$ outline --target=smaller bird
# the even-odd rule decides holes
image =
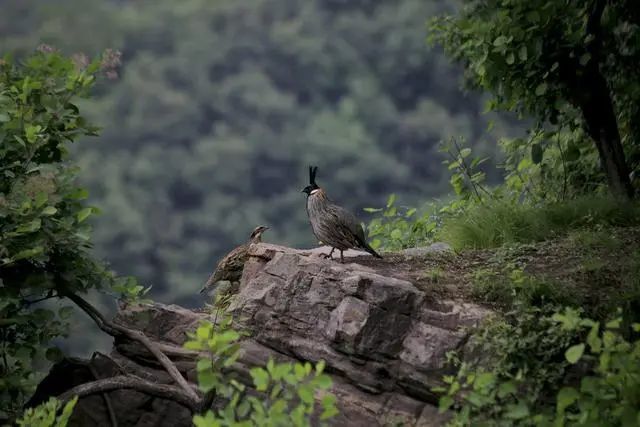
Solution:
[[[226,293],[233,292],[234,286],[237,287],[241,278],[244,265],[248,257],[248,250],[251,244],[261,242],[262,233],[270,228],[265,226],[257,226],[250,235],[249,241],[237,247],[230,252],[219,261],[214,272],[209,278],[199,293],[208,294],[226,281]],[[218,292],[224,289],[217,289]]]
[[[335,249],[340,250],[340,261],[344,263],[343,251],[352,248],[362,249],[378,258],[382,258],[366,241],[363,228],[357,218],[350,212],[332,202],[327,196],[324,190],[317,185],[315,179],[317,167],[309,166],[309,172],[310,184],[301,191],[307,195],[306,208],[314,235],[322,242],[333,247],[327,258],[331,258]]]

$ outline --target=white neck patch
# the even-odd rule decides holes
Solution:
[[[320,189],[318,188],[313,190],[312,190],[310,194],[311,195],[313,195],[320,191]]]

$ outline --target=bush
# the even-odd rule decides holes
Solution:
[[[85,120],[74,103],[76,98],[87,95],[103,66],[101,59],[88,64],[75,62],[44,46],[19,65],[6,58],[0,61],[0,335],[4,354],[0,359],[0,418],[15,419],[38,380],[37,367],[44,368],[46,359],[56,362],[61,356],[60,350],[48,344],[53,338],[65,335],[71,307],[63,307],[55,311],[43,301],[61,297],[61,292],[84,293],[91,289],[112,289],[113,284],[128,292],[137,286],[134,280],[117,279],[91,256],[89,218],[97,212],[96,208],[86,205],[87,191],[75,185],[77,168],[66,162],[67,144],[85,135],[95,135],[96,129]]]
[[[206,393],[213,393],[225,401],[224,407],[214,410],[208,410],[202,415],[194,415],[193,422],[198,427],[231,426],[286,427],[290,426],[309,427],[313,416],[324,422],[338,413],[335,406],[336,397],[324,391],[330,388],[332,383],[330,377],[324,373],[324,362],[320,361],[314,367],[309,363],[275,363],[271,358],[265,367],[253,367],[250,372],[255,392],[236,380],[230,369],[240,355],[240,348],[238,342],[240,334],[231,328],[231,317],[226,317],[217,324],[203,323],[185,344],[186,348],[210,353],[210,357],[199,359],[197,365],[199,388]],[[317,392],[322,392],[321,413],[316,413],[315,396]]]
[[[497,320],[482,328],[471,344],[474,353],[486,355],[484,359],[460,363],[457,375],[444,377],[446,387],[435,390],[446,393],[440,399],[440,410],[456,409],[450,426],[557,426],[561,425],[624,426],[637,425],[640,415],[640,339],[630,342],[625,339],[622,318],[617,318],[604,324],[582,317],[579,311],[567,308],[552,314],[548,309],[527,308],[521,307],[502,320]],[[640,324],[632,324],[633,331],[640,332]]]

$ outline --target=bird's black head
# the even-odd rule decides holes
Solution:
[[[317,166],[309,166],[309,171],[310,185],[306,186],[305,188],[300,191],[306,194],[308,197],[314,189],[319,189],[319,187],[316,183],[315,181],[315,177],[317,170]]]

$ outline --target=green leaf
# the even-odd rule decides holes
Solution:
[[[528,56],[527,55],[527,47],[526,45],[522,45],[519,50],[518,52],[518,56],[521,61],[526,61]]]
[[[493,45],[497,47],[500,47],[506,44],[508,39],[507,38],[507,37],[503,35],[499,35],[493,42]]]
[[[474,389],[477,390],[485,388],[493,385],[495,381],[495,375],[490,372],[483,372],[478,374],[474,382]]]
[[[209,370],[198,371],[198,385],[201,391],[205,393],[215,388],[218,384],[218,379],[216,375],[209,369]]]
[[[507,405],[507,409],[505,413],[505,418],[510,419],[516,420],[525,418],[529,416],[529,410],[527,406],[524,402],[519,402],[516,404],[511,404]]]
[[[388,199],[386,207],[389,208],[393,205],[396,199],[396,195],[395,194],[391,194]]]
[[[560,414],[564,413],[565,409],[572,404],[578,399],[580,395],[578,391],[571,387],[564,387],[557,393],[557,404],[556,411]]]
[[[250,370],[250,374],[252,377],[254,385],[257,391],[264,391],[267,389],[269,382],[269,375],[267,371],[259,367],[255,367]]]
[[[42,253],[45,249],[41,246],[36,246],[36,247],[29,249],[23,250],[19,252],[11,258],[15,261],[23,259],[31,258]]]
[[[400,240],[402,239],[402,232],[401,230],[396,228],[390,234],[391,239]]]
[[[514,382],[512,381],[506,381],[508,382],[501,383],[498,389],[497,393],[498,397],[503,398],[509,395],[515,394],[517,392],[517,388]]]
[[[531,154],[532,162],[535,164],[539,164],[542,162],[543,156],[543,150],[540,144],[536,143],[534,143],[531,147]]]
[[[48,201],[48,197],[47,193],[43,192],[38,192],[34,200],[35,205],[36,209],[41,207]]]
[[[442,413],[446,411],[453,405],[454,401],[452,397],[448,396],[442,396],[439,400],[439,412]]]
[[[48,206],[42,210],[42,214],[46,216],[50,216],[55,214],[57,212],[57,208],[56,208],[52,206]]]
[[[87,198],[89,194],[87,190],[82,188],[78,188],[73,191],[69,193],[66,197],[73,200],[83,200]]]
[[[303,402],[308,404],[312,404],[314,400],[312,390],[306,385],[300,385],[297,391],[297,393],[300,398]]]
[[[93,210],[91,207],[88,207],[83,209],[77,213],[77,222],[80,223],[87,219],[91,214]]]
[[[301,381],[306,375],[303,365],[299,363],[296,363],[294,366],[294,370],[295,376],[298,381]]]
[[[582,356],[585,348],[585,344],[581,343],[582,344],[575,345],[569,348],[565,353],[565,357],[568,362],[572,364],[575,364]]]
[[[328,389],[331,387],[332,383],[331,377],[323,374],[324,375],[319,375],[314,381],[317,387],[321,389]]]
[[[536,87],[535,92],[536,96],[542,96],[546,93],[547,89],[547,83],[543,82],[544,83],[541,83]]]
[[[622,322],[620,318],[616,318],[618,319],[614,319],[606,323],[605,327],[608,329],[619,329],[621,325],[621,321]]]
[[[41,225],[41,221],[38,217],[28,223],[20,226],[16,229],[16,232],[21,233],[29,233],[34,232],[40,229]]]
[[[515,63],[515,56],[513,52],[509,52],[506,57],[505,60],[508,65],[511,65]]]
[[[202,358],[197,360],[196,369],[199,372],[209,370],[213,369],[212,368],[212,360],[207,358]]]

